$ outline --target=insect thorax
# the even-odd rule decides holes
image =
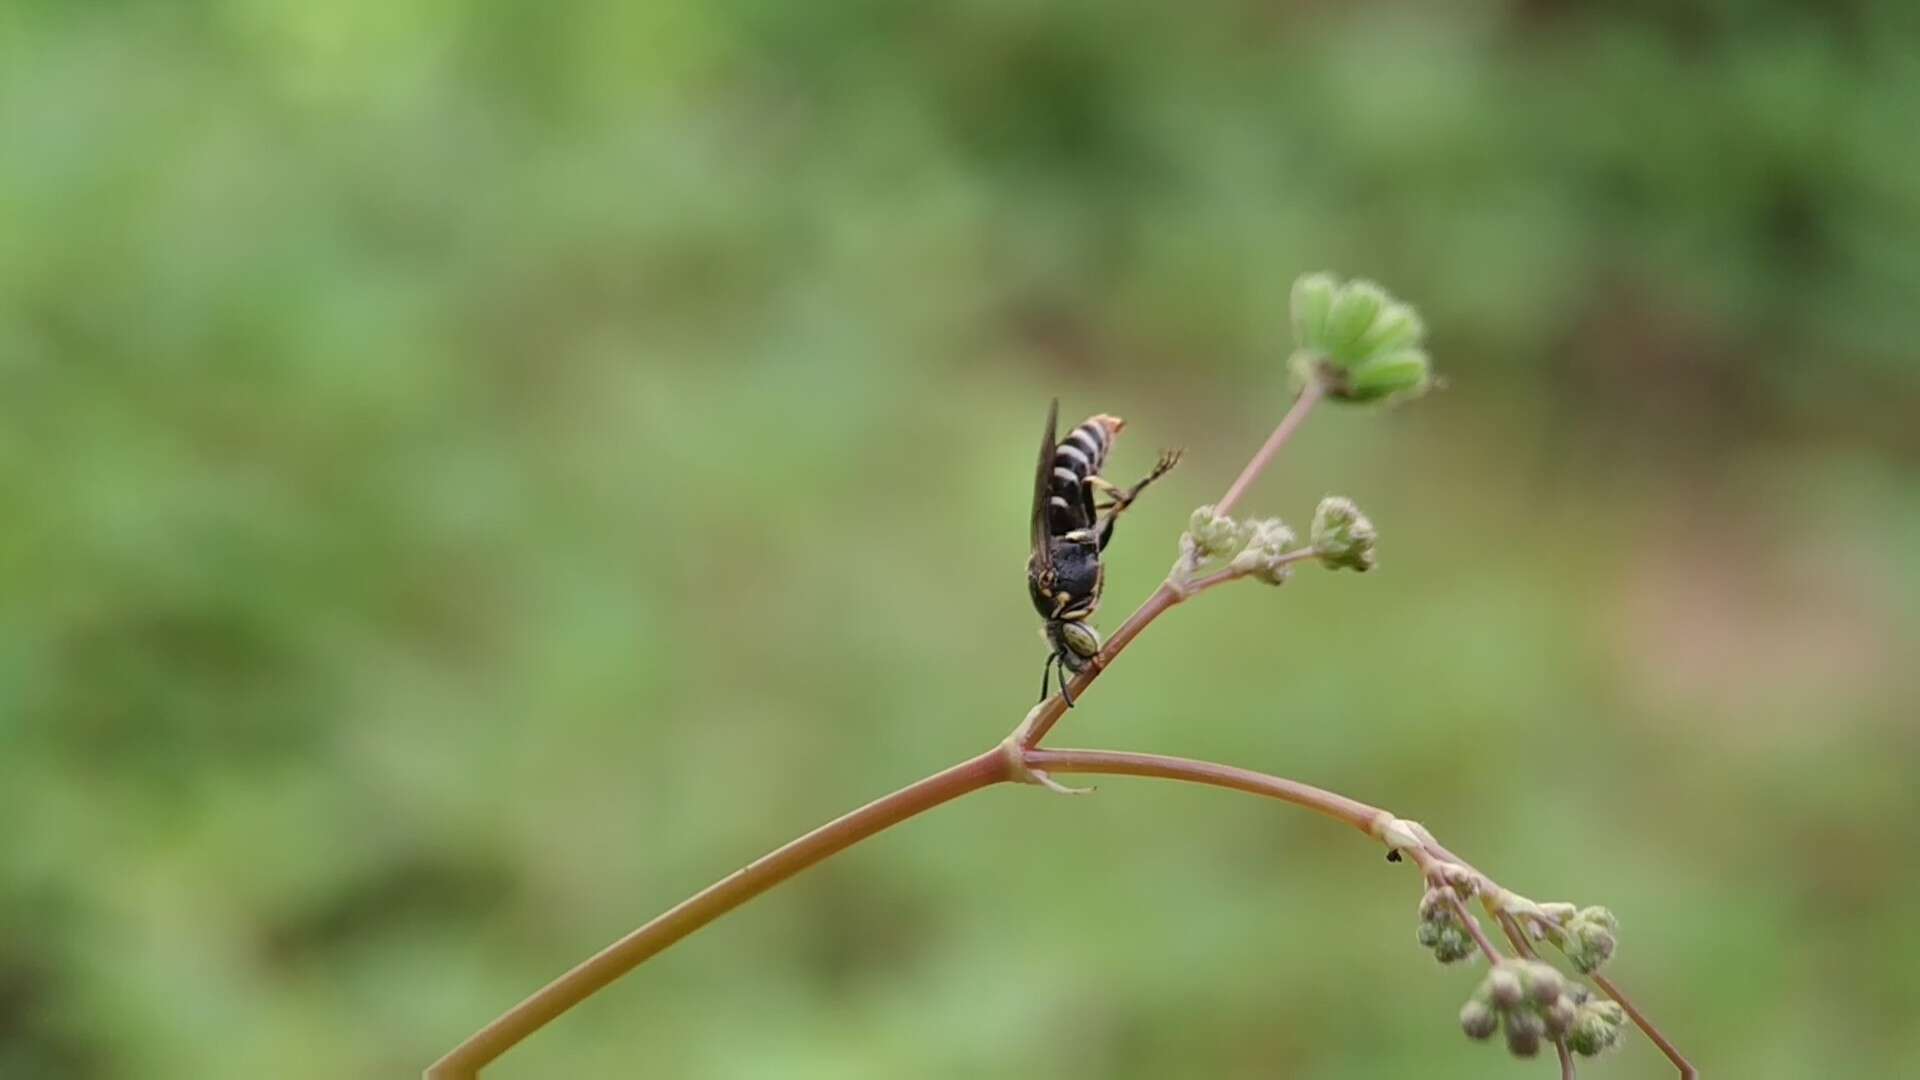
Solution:
[[[1100,599],[1103,571],[1096,545],[1089,541],[1058,539],[1051,546],[1051,568],[1044,580],[1029,569],[1030,596],[1038,613],[1046,619],[1084,617],[1091,614]]]

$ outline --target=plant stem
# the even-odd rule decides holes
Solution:
[[[1454,890],[1443,881],[1435,883],[1444,893],[1456,917],[1473,937],[1492,966],[1498,966],[1504,959],[1489,939],[1479,922],[1466,907]]]
[[[1148,624],[1186,597],[1169,583],[1164,583],[1114,632],[1098,655],[1074,680],[1069,689],[1076,702],[1084,691]],[[1031,713],[1016,732],[1015,741],[1022,749],[1036,746],[1067,711],[1063,695],[1056,694]]]
[[[1021,757],[1029,768],[1051,773],[1125,775],[1171,779],[1231,789],[1268,797],[1300,806],[1349,825],[1372,837],[1374,824],[1385,812],[1362,802],[1300,782],[1222,764],[1156,754],[1084,749],[1032,749],[1025,750]]]
[[[1697,1080],[1698,1071],[1662,1033],[1613,982],[1597,973],[1589,976],[1591,982],[1617,1003],[1678,1070],[1683,1080]]]
[[[1305,420],[1307,416],[1325,394],[1318,379],[1308,382],[1279,424],[1214,507],[1215,515],[1229,516],[1232,510],[1282,447]]]
[[[638,965],[745,902],[819,862],[879,832],[958,797],[1011,779],[1010,763],[1000,747],[995,748],[896,791],[824,825],[762,857],[698,893],[585,960],[461,1043],[426,1071],[429,1080],[467,1078],[546,1023]]]

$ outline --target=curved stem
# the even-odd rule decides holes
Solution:
[[[1163,778],[1231,789],[1268,797],[1300,806],[1351,826],[1368,835],[1375,836],[1374,826],[1386,812],[1354,799],[1299,782],[1233,766],[1156,754],[1084,749],[1033,749],[1026,750],[1021,757],[1029,768],[1054,773],[1124,775]]]
[[[461,1043],[425,1071],[430,1080],[470,1077],[525,1037],[628,971],[747,901],[813,865],[874,834],[960,796],[1011,779],[1009,760],[998,746],[863,806],[777,849],[694,895],[576,966]]]

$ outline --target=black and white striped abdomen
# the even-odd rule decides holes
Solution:
[[[1100,473],[1114,438],[1124,424],[1119,418],[1102,414],[1092,417],[1077,426],[1056,444],[1048,487],[1048,529],[1053,536],[1061,537],[1074,530],[1091,528],[1094,518],[1094,493],[1086,478]]]

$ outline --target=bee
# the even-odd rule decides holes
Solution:
[[[1056,441],[1058,409],[1057,398],[1050,406],[1039,454],[1032,508],[1028,583],[1031,600],[1044,621],[1043,634],[1051,649],[1043,670],[1042,701],[1048,696],[1054,667],[1058,664],[1061,694],[1070,708],[1073,702],[1068,686],[1070,677],[1086,669],[1101,648],[1101,638],[1088,622],[1099,606],[1104,580],[1102,557],[1118,518],[1147,486],[1170,470],[1180,459],[1179,451],[1164,452],[1151,473],[1130,488],[1117,488],[1099,475],[1113,441],[1125,424],[1119,417],[1097,414],[1075,427],[1064,440]]]

